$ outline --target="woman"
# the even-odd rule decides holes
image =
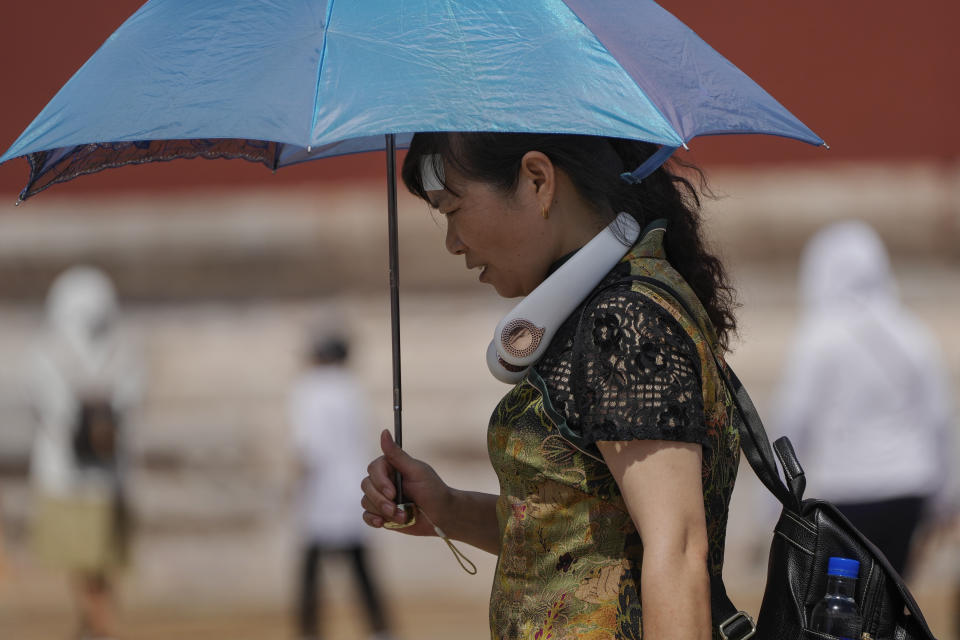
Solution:
[[[720,575],[727,513],[738,461],[739,442],[729,397],[716,371],[711,349],[721,353],[734,326],[732,294],[719,261],[704,249],[699,233],[699,201],[693,184],[661,167],[636,185],[621,179],[621,174],[640,165],[655,149],[649,144],[586,136],[517,134],[416,134],[402,170],[406,187],[440,211],[447,221],[446,246],[504,297],[528,296],[555,270],[625,210],[645,231],[585,300],[561,324],[542,357],[496,407],[488,431],[488,449],[502,488],[498,496],[449,488],[428,465],[407,455],[383,432],[383,456],[372,462],[362,483],[364,519],[372,528],[402,520],[394,504],[393,470],[402,473],[405,493],[426,516],[402,532],[414,535],[435,535],[431,520],[450,537],[499,555],[490,604],[491,635],[495,638],[712,638],[710,579]],[[684,301],[635,278],[652,276]]]

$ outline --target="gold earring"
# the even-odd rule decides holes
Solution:
[[[547,209],[545,205],[541,205],[541,214],[543,219],[547,219],[549,214]]]

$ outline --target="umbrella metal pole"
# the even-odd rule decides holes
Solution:
[[[394,438],[397,445],[402,447],[401,358],[400,350],[399,295],[398,285],[399,277],[397,202],[396,173],[396,146],[394,134],[386,134],[387,175],[389,266],[389,275],[392,339],[393,390]],[[403,504],[402,477],[398,470],[395,476],[397,495],[396,500],[397,504]]]

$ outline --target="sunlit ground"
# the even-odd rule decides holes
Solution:
[[[199,640],[218,639],[241,640],[287,640],[296,637],[289,612],[281,609],[255,608],[203,610],[189,609],[135,608],[130,606],[121,609],[118,624],[118,637],[128,640]],[[486,603],[483,598],[471,599],[443,596],[440,590],[431,595],[405,596],[402,592],[392,593],[389,601],[398,640],[479,640],[489,638],[486,622]],[[43,607],[29,608],[18,605],[19,597],[10,592],[23,587],[6,584],[4,597],[0,601],[0,638],[22,640],[70,639],[74,620],[64,591],[45,577],[48,600]],[[925,587],[915,593],[938,640],[955,640],[960,637],[951,617],[956,611],[956,588]],[[340,601],[327,606],[324,623],[325,637],[340,640],[363,640],[368,634],[360,609],[344,599],[351,593],[347,591],[336,598]],[[759,607],[761,592],[731,592],[732,599],[749,611],[756,611]],[[38,580],[37,576],[27,576],[22,573],[17,578],[27,581]],[[333,586],[348,587],[352,585],[341,583]]]

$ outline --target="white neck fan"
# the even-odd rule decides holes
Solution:
[[[486,353],[488,368],[498,380],[513,385],[523,379],[530,366],[541,358],[558,328],[604,277],[622,258],[633,245],[640,233],[639,223],[627,213],[620,213],[617,218],[546,279],[505,316],[497,326]]]

